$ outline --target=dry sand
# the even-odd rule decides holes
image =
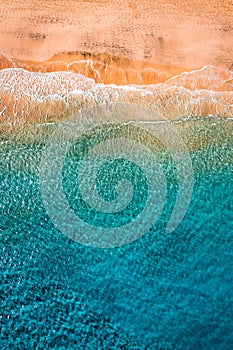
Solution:
[[[182,71],[201,67],[208,64],[231,69],[233,60],[233,5],[232,0],[211,0],[207,1],[199,0],[137,0],[133,1],[117,0],[52,0],[30,1],[16,0],[5,0],[0,10],[0,49],[7,57],[30,61],[41,61],[49,60],[55,55],[65,52],[65,54],[59,56],[60,64],[59,69],[65,70],[66,62],[75,61],[81,56],[83,60],[87,58],[104,57],[109,56],[119,60],[113,65],[124,68],[130,67],[136,70],[155,65],[162,65],[162,71],[166,70],[167,66],[180,67]],[[52,62],[48,70],[57,70]],[[125,64],[125,57],[130,63]],[[39,70],[35,65],[34,70]]]

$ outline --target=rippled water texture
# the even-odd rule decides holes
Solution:
[[[232,197],[233,193],[232,172],[232,121],[213,118],[202,118],[178,122],[173,122],[187,146],[192,163],[194,175],[194,186],[190,205],[182,222],[170,233],[164,232],[178,192],[175,164],[161,144],[150,142],[146,139],[140,140],[143,144],[147,143],[163,170],[167,188],[165,205],[159,218],[143,236],[127,245],[111,249],[100,249],[79,244],[59,232],[45,210],[40,191],[40,162],[45,145],[54,128],[55,124],[39,125],[10,136],[1,135],[0,190],[0,225],[1,273],[0,296],[2,305],[0,345],[1,349],[170,349],[202,349],[231,350],[233,342],[233,282],[233,262]],[[63,169],[63,185],[66,198],[77,214],[92,225],[117,227],[136,219],[145,204],[149,191],[142,169],[122,158],[115,161],[109,161],[98,172],[97,186],[100,196],[107,201],[117,199],[116,182],[125,177],[133,184],[134,194],[127,208],[114,214],[102,214],[86,206],[80,194],[77,179],[79,163],[88,148],[99,142],[97,132],[83,136],[70,149],[66,157]],[[135,132],[122,125],[118,131],[129,135]],[[110,125],[105,134],[109,138],[115,129]],[[158,123],[158,128],[164,124]]]

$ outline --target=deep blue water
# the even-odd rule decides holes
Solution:
[[[166,224],[177,193],[176,178],[171,160],[163,149],[155,149],[167,178],[167,202],[159,219],[145,235],[127,245],[116,248],[102,249],[84,246],[63,235],[54,225],[48,215],[42,202],[40,190],[39,166],[44,144],[40,141],[34,142],[11,138],[1,138],[0,188],[0,225],[1,273],[0,296],[1,301],[0,324],[0,349],[198,349],[231,350],[233,345],[233,209],[232,121],[201,121],[187,121],[178,125],[181,134],[188,147],[194,170],[194,187],[191,202],[184,219],[174,231],[169,234],[165,232]],[[131,166],[125,159],[108,163],[109,171],[101,169],[99,175],[101,180],[98,184],[100,194],[110,200],[116,198],[115,188],[102,180],[107,176],[114,181],[121,178],[123,168],[134,184],[135,193],[131,203],[124,212],[101,221],[101,214],[94,215],[82,200],[76,186],[76,165],[80,157],[79,144],[68,156],[64,167],[65,189],[66,195],[76,211],[85,219],[95,225],[119,226],[140,214],[137,204],[144,206],[148,192],[145,178],[141,170]]]

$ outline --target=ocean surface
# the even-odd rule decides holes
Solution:
[[[162,184],[166,183],[166,196],[162,198],[164,202],[157,219],[140,237],[133,237],[127,244],[109,248],[99,248],[94,245],[85,245],[61,232],[49,213],[42,197],[41,182],[41,163],[48,140],[57,123],[39,124],[32,130],[24,130],[11,134],[1,134],[0,161],[0,228],[1,270],[0,297],[1,301],[0,324],[0,349],[133,349],[167,349],[171,350],[182,349],[231,350],[233,341],[233,187],[232,120],[205,117],[171,122],[172,127],[176,128],[186,145],[193,172],[193,188],[189,204],[184,217],[171,233],[166,231],[167,224],[175,203],[179,189],[179,180],[176,175],[177,165],[163,145],[151,141],[149,147],[147,137],[138,138],[142,144],[147,144],[163,171]],[[104,213],[87,205],[82,197],[77,177],[81,161],[86,154],[86,150],[99,142],[98,135],[105,135],[107,139],[118,138],[114,124],[105,132],[95,132],[83,136],[72,145],[64,160],[62,174],[62,183],[66,199],[76,214],[85,222],[94,227],[111,228],[122,227],[136,220],[143,212],[150,190],[144,170],[122,156],[112,161],[107,158],[107,164],[98,170],[96,186],[100,197],[107,202],[117,199],[117,183],[123,179],[132,182],[133,196],[125,209]],[[135,135],[135,130],[125,132],[121,124],[119,132],[129,135]],[[56,197],[57,191],[55,186],[51,193]]]

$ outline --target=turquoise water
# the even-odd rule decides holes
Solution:
[[[57,229],[47,213],[41,197],[39,172],[41,158],[49,131],[32,131],[31,137],[22,132],[13,136],[1,136],[0,188],[0,215],[1,283],[0,287],[1,309],[0,349],[201,349],[232,349],[233,339],[233,207],[232,122],[215,119],[184,121],[175,125],[188,148],[194,171],[194,186],[191,201],[183,221],[169,234],[164,231],[178,192],[174,165],[170,156],[161,146],[152,143],[151,148],[161,165],[167,181],[166,203],[159,218],[149,230],[141,237],[127,245],[110,249],[100,249],[79,244],[63,234]],[[63,184],[66,197],[76,213],[90,224],[105,227],[118,227],[136,219],[141,213],[149,192],[143,171],[123,158],[109,162],[99,170],[97,186],[100,195],[108,202],[117,198],[116,183],[125,176],[133,183],[134,193],[132,200],[122,212],[103,214],[93,211],[82,199],[77,182],[78,166],[88,147],[98,141],[89,136],[76,143],[67,155],[63,170]],[[41,136],[36,139],[35,134]]]

